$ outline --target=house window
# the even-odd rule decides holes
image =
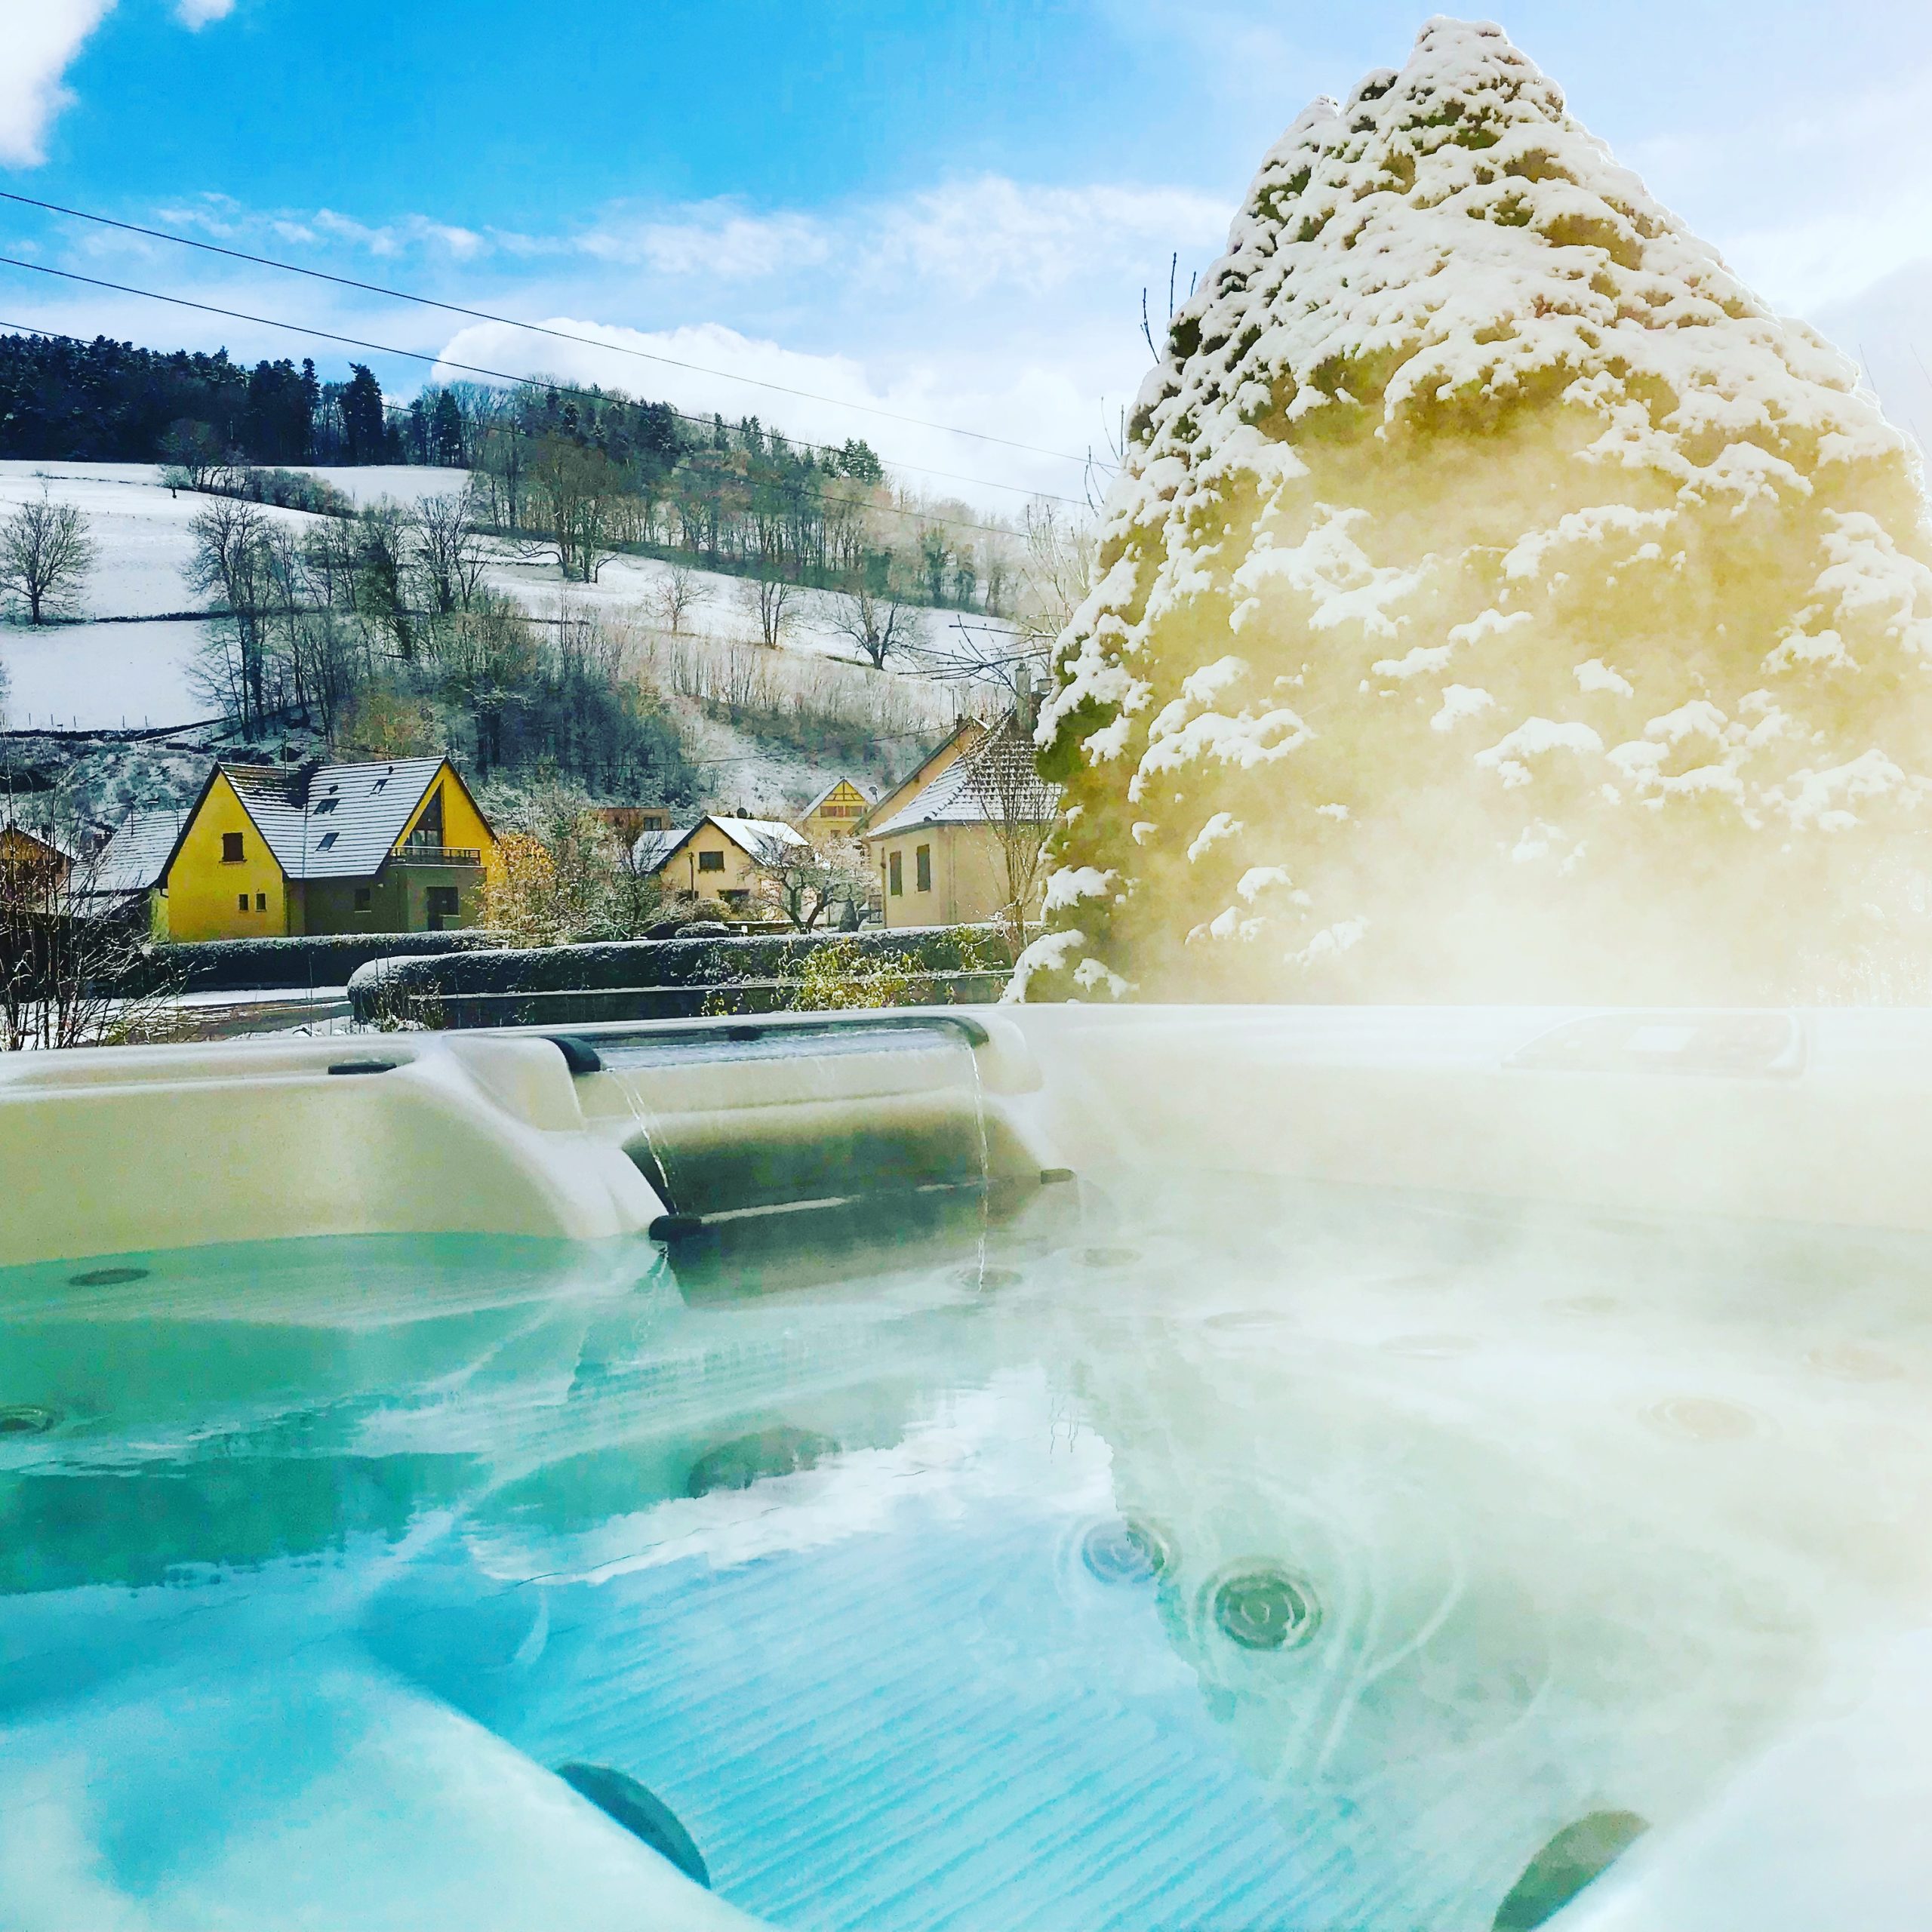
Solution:
[[[427,892],[428,926],[431,931],[443,930],[445,920],[458,916],[460,911],[459,890],[453,887],[431,887]]]
[[[338,839],[339,834],[337,831],[331,830],[323,835],[318,842],[318,850],[325,851],[331,848]]]
[[[439,789],[433,792],[410,833],[406,843],[414,848],[440,848],[445,844],[442,795]]]
[[[238,863],[245,861],[244,835],[241,832],[223,833],[222,837],[222,863]]]
[[[724,890],[720,895],[725,904],[735,907],[741,906],[747,902],[749,896],[746,888]]]
[[[266,912],[266,898],[265,892],[260,892],[256,894],[255,909],[260,912]]]
[[[725,869],[725,854],[721,850],[700,851],[698,855],[698,871],[722,872]]]
[[[353,903],[355,910],[359,912],[371,910],[372,904],[372,888],[367,887],[358,887],[355,889]]]
[[[336,810],[340,801],[336,797],[328,797],[319,801],[314,806],[314,814],[318,816],[331,814]]]
[[[246,893],[238,894],[238,911],[245,912],[249,910],[249,898]]]
[[[901,896],[903,893],[902,854],[895,850],[888,857],[888,891],[893,896]]]
[[[930,892],[932,888],[931,862],[931,849],[929,845],[921,845],[915,849],[915,886],[918,892]]]

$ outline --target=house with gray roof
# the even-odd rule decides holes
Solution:
[[[656,878],[666,891],[695,898],[716,900],[732,909],[749,911],[757,896],[763,869],[774,854],[808,851],[809,842],[793,826],[779,821],[723,814],[705,814],[689,826],[641,832],[632,848],[632,864],[640,875]]]
[[[1060,816],[1060,792],[1038,776],[1029,736],[1011,720],[989,731],[942,768],[921,789],[868,821],[860,835],[872,858],[888,928],[972,923],[1037,917],[1044,881],[1045,844]]]
[[[165,860],[156,888],[164,916],[156,922],[174,940],[434,930],[477,924],[483,882],[496,852],[496,836],[454,768],[443,757],[292,768],[217,763],[188,813]]]

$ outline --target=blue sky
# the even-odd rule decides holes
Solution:
[[[884,408],[1078,451],[1100,442],[1140,375],[1140,290],[1206,265],[1260,155],[1308,99],[1404,57],[1425,9],[1370,0],[1348,7],[1242,0],[0,0],[11,48],[0,80],[0,186],[497,309],[613,332],[609,339]],[[1920,0],[1797,5],[1789,0],[1534,0],[1503,10],[1503,25],[1567,90],[1574,109],[1775,302],[1817,319],[1868,363],[1896,417],[1932,433],[1932,189],[1922,158],[1932,112],[1932,8]],[[1077,472],[818,405],[779,402],[738,385],[445,318],[0,208],[0,251],[494,365],[615,382],[699,408],[750,408],[808,435],[866,432],[888,454],[1022,485],[1071,486]],[[304,353],[298,339],[0,270],[0,320],[259,353]],[[392,389],[412,389],[420,371],[375,358]]]

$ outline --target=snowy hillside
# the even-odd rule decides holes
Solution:
[[[1207,988],[1266,996],[1768,997],[1849,971],[1874,948],[1908,952],[1932,905],[1926,819],[1932,792],[1932,548],[1915,463],[1848,361],[1803,325],[1777,319],[1566,111],[1560,91],[1494,27],[1435,20],[1404,69],[1371,74],[1345,105],[1318,100],[1265,160],[1219,262],[1183,309],[1137,404],[1129,462],[1109,503],[1097,586],[1062,641],[1060,682],[1040,734],[1075,810],[1048,898],[1058,927],[1032,958],[1033,995]]]
[[[81,602],[86,622],[31,632],[17,626],[0,629],[0,660],[10,680],[5,724],[9,728],[103,728],[179,724],[207,716],[210,706],[189,675],[205,626],[180,616],[203,605],[184,579],[193,548],[189,525],[210,500],[188,491],[170,492],[155,466],[0,462],[0,517],[46,488],[86,511],[100,555]],[[516,597],[540,619],[586,605],[645,635],[662,625],[656,595],[670,567],[651,559],[617,556],[605,565],[596,584],[565,583],[555,563],[534,549],[499,543],[485,581]],[[747,736],[680,705],[706,758],[728,761],[749,795],[810,795],[838,772],[795,752],[775,749],[763,758]],[[687,624],[690,651],[724,653],[759,638],[741,578],[695,571],[696,596]],[[311,470],[362,505],[386,498],[407,503],[462,489],[463,472],[423,467],[374,466]],[[835,628],[835,601],[822,592],[799,592],[783,655],[819,660],[851,659],[854,647]],[[904,697],[921,727],[937,731],[952,712],[952,691],[910,677]],[[921,613],[918,627],[940,650],[949,639],[946,614]],[[298,527],[316,521],[305,512],[265,508],[263,515]],[[802,666],[779,675],[808,680],[817,673]],[[990,634],[1003,627],[980,620]]]

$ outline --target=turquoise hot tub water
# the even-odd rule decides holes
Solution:
[[[1414,1197],[1131,1173],[1047,1192],[1011,1223],[877,1229],[888,1244],[768,1248],[763,1259],[468,1238],[321,1239],[24,1267],[0,1278],[0,1923],[25,1929],[638,1924],[641,1843],[759,1919],[814,1928],[1484,1928],[1539,1924],[1608,1860],[1697,1814],[1776,1738],[1833,1707],[1860,1658],[1924,1621],[1932,1463],[1923,1240],[1823,1241],[1457,1206]]]

